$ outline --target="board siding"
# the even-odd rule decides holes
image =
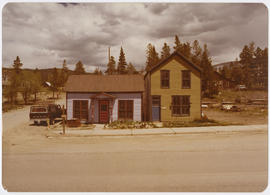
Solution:
[[[141,121],[141,106],[142,102],[141,97],[141,93],[109,93],[107,94],[111,94],[116,97],[115,101],[113,103],[112,121],[118,120],[118,100],[133,100],[134,102],[133,120],[136,121]],[[88,100],[88,104],[89,116],[88,120],[91,122],[91,115],[90,106],[91,102],[90,97],[97,93],[76,93],[68,92],[67,95],[67,120],[69,120],[73,118],[73,100]],[[99,121],[99,116],[98,101],[95,101],[94,121],[94,123],[98,123]]]
[[[201,80],[199,74],[197,74],[197,71],[191,71],[191,89],[182,89],[182,70],[190,70],[182,64],[177,60],[173,58],[173,59],[169,61],[161,67],[151,74],[151,78],[150,80],[151,84],[150,93],[150,97],[153,95],[161,95],[161,121],[188,121],[196,119],[201,117]],[[172,116],[170,107],[171,105],[171,95],[189,95],[191,104],[190,112],[190,116],[182,117],[176,117]],[[162,89],[160,86],[160,70],[170,70],[170,88],[166,89]]]

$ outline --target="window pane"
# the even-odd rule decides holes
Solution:
[[[190,72],[191,71],[186,70],[182,71],[182,87],[185,88],[190,88],[190,82],[191,84],[190,79],[191,79],[190,76]]]
[[[133,118],[133,100],[119,100],[119,109],[118,107],[119,111],[118,110],[119,115],[118,118],[122,120],[129,120],[127,119],[132,120]]]
[[[86,100],[74,100],[73,103],[73,116],[74,118],[83,119],[87,119],[88,117],[88,101]]]
[[[170,78],[169,74],[169,70],[162,70],[160,71],[161,75],[161,87],[168,88],[169,86],[169,76]]]
[[[133,101],[132,100],[128,100],[127,103],[127,110],[129,111],[133,111]]]
[[[125,110],[125,101],[123,100],[119,100],[119,110],[122,110],[120,111]]]
[[[101,111],[107,111],[107,105],[102,104],[101,107]]]
[[[160,97],[158,96],[152,96],[152,106],[160,106]]]
[[[190,113],[190,96],[172,96],[172,115],[178,116],[185,115],[189,115]]]

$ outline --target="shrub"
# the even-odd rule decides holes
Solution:
[[[134,121],[130,121],[116,120],[118,121],[114,121],[110,123],[104,125],[104,128],[117,129],[136,129],[153,128],[157,128],[157,127],[154,123],[150,122],[144,122]]]
[[[163,122],[163,127],[171,128],[172,127],[195,127],[206,126],[223,125],[227,125],[229,124],[221,123],[212,119],[208,119],[207,117],[203,117],[199,119],[195,119],[192,121],[173,121]]]

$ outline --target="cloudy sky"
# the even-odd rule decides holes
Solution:
[[[145,66],[146,57],[145,52],[148,43],[153,43],[159,52],[164,42],[168,42],[172,49],[174,42],[174,36],[178,35],[181,41],[193,42],[196,38],[202,44],[207,43],[213,63],[214,64],[234,60],[239,54],[244,45],[252,41],[261,48],[267,47],[268,37],[268,15],[267,8],[262,4],[211,4],[207,3],[195,4],[174,3],[169,4],[151,3],[145,4],[141,3],[133,4],[102,3],[96,4],[92,3],[74,4],[40,3],[7,3],[3,9],[2,17],[3,47],[3,67],[10,67],[17,55],[21,57],[24,68],[35,68],[62,67],[62,63],[65,58],[70,69],[74,69],[76,62],[81,60],[85,66],[86,70],[91,71],[98,67],[104,70],[108,61],[108,46],[111,46],[111,54],[118,60],[120,47],[123,46],[127,62],[132,62],[138,70]]]

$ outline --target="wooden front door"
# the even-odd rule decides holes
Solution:
[[[108,123],[109,121],[109,100],[100,100],[99,103],[99,122],[102,123]]]

